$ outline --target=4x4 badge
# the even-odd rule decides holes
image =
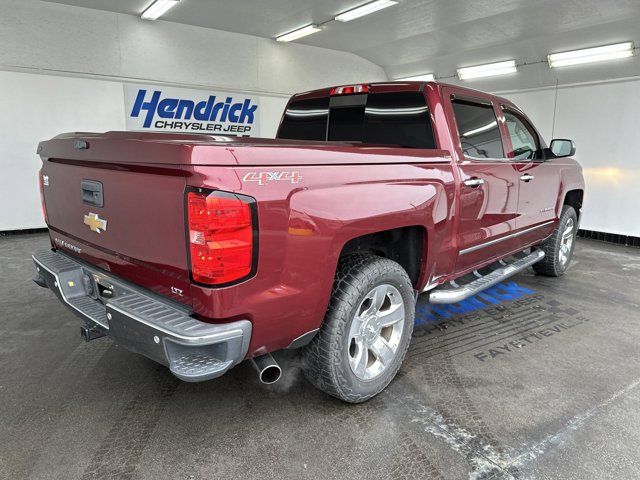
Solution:
[[[302,180],[302,176],[299,171],[282,171],[276,172],[262,171],[260,172],[248,172],[242,179],[243,182],[257,182],[261,186],[266,185],[267,182],[274,181],[285,181],[293,184],[297,184]]]
[[[107,221],[99,218],[98,214],[92,213],[87,214],[89,215],[84,215],[84,224],[88,226],[93,231],[99,234],[103,231],[106,231],[107,227]]]

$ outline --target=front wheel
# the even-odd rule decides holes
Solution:
[[[329,307],[321,329],[304,351],[305,361],[305,375],[309,381],[322,391],[347,402],[358,403],[365,401],[382,391],[397,374],[408,348],[412,333],[415,311],[413,287],[405,270],[394,261],[371,255],[349,255],[340,260]]]
[[[568,267],[573,253],[578,228],[577,215],[573,207],[565,205],[562,210],[561,216],[557,225],[551,236],[537,247],[541,249],[545,252],[545,256],[543,260],[533,265],[533,269],[538,274],[557,277],[563,275]]]

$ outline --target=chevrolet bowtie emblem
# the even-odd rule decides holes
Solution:
[[[92,213],[88,213],[90,214],[84,216],[84,224],[88,226],[93,231],[99,234],[103,231],[105,231],[107,227],[107,221],[99,218],[98,214]]]

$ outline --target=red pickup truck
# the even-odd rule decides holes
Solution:
[[[340,86],[294,95],[287,104],[276,139],[240,138],[206,135],[124,132],[63,134],[38,145],[43,164],[40,176],[41,194],[52,248],[34,253],[38,284],[49,288],[83,320],[82,335],[87,341],[107,334],[119,344],[168,366],[172,373],[187,382],[216,378],[244,359],[252,359],[264,383],[277,381],[282,371],[269,352],[303,347],[307,378],[323,391],[349,402],[361,402],[382,391],[397,373],[411,339],[417,294],[424,292],[432,303],[464,302],[468,297],[528,267],[543,275],[563,275],[571,258],[585,189],[580,165],[571,158],[576,150],[571,140],[555,139],[548,146],[523,112],[506,99],[460,87],[430,82],[394,82]]]

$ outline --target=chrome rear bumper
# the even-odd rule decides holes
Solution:
[[[36,283],[45,285],[55,293],[62,302],[84,321],[88,329],[104,332],[120,345],[130,350],[148,357],[167,366],[174,375],[183,380],[193,382],[202,381],[218,377],[243,360],[247,353],[251,334],[251,322],[243,320],[222,324],[212,324],[199,321],[190,316],[191,312],[187,307],[163,299],[156,295],[61,253],[50,250],[43,250],[35,253],[32,257],[38,273]]]

